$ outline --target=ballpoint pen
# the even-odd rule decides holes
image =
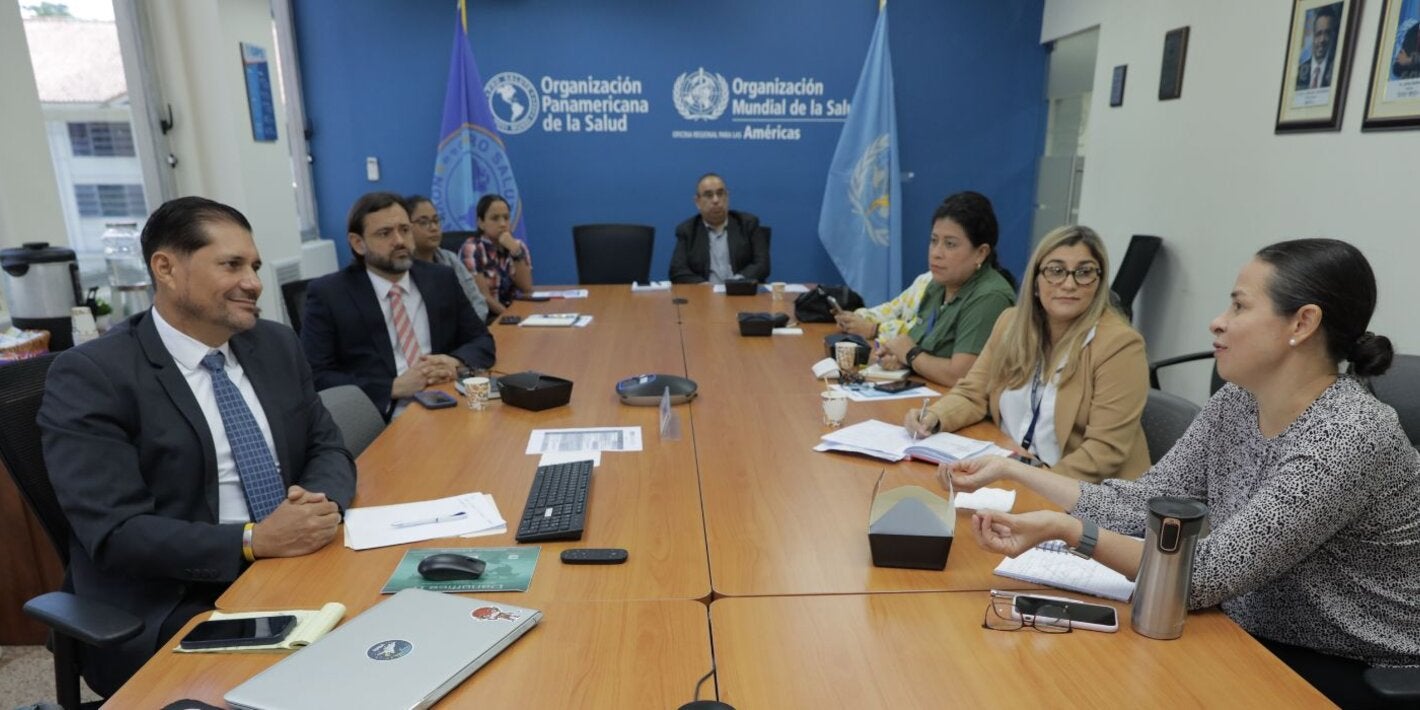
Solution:
[[[919,413],[918,420],[918,424],[921,425],[925,418],[930,400],[930,398],[924,397],[921,411]],[[913,433],[913,439],[915,440],[919,438],[918,429],[914,428]]]
[[[460,511],[456,513],[428,518],[391,522],[391,528],[404,528],[459,520],[467,516],[467,511]]]

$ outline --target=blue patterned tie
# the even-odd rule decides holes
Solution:
[[[220,415],[245,494],[251,519],[259,522],[272,512],[286,498],[286,491],[276,463],[259,427],[240,392],[225,373],[225,357],[221,351],[214,351],[201,359],[201,365],[210,372]]]

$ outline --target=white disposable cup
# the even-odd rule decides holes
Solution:
[[[858,344],[850,341],[841,341],[835,344],[835,360],[840,370],[851,372],[857,371],[856,360],[858,349]]]
[[[475,410],[481,410],[487,405],[490,389],[490,381],[488,377],[477,376],[466,378],[462,381],[467,398],[469,408]]]
[[[773,301],[782,301],[784,297],[786,285],[784,282],[771,282],[770,287]]]
[[[837,427],[841,425],[846,417],[849,400],[847,394],[841,391],[824,391],[821,394],[824,417],[824,423],[832,427]]]

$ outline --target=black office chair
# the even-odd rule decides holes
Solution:
[[[1161,247],[1162,239],[1156,236],[1134,235],[1121,262],[1111,285],[1112,296],[1117,296],[1116,306],[1132,321],[1134,300],[1143,283],[1151,265]]]
[[[655,231],[652,226],[624,224],[575,225],[572,231],[579,284],[624,284],[649,282]]]
[[[70,528],[51,485],[44,461],[37,415],[42,399],[46,374],[55,356],[53,354],[0,366],[0,459],[48,535],[66,569],[68,565]],[[54,655],[56,693],[59,704],[67,710],[80,708],[80,643],[102,648],[121,643],[135,636],[144,629],[144,622],[134,615],[90,598],[82,598],[72,594],[67,578],[64,591],[49,592],[29,600],[23,607],[25,613],[49,626],[51,630],[50,646]]]
[[[302,279],[281,284],[282,295],[286,306],[291,327],[299,334],[301,329],[301,323],[304,312],[306,291],[311,279]]]
[[[1149,364],[1149,375],[1150,387],[1156,390],[1161,388],[1158,374],[1159,370],[1166,367],[1202,360],[1213,359],[1213,351],[1193,353],[1159,360]],[[1210,395],[1215,394],[1226,382],[1220,377],[1215,362],[1211,372]]]
[[[1184,433],[1201,409],[1191,401],[1158,389],[1150,389],[1141,420],[1141,425],[1144,431],[1152,465],[1158,463]]]
[[[1420,449],[1420,355],[1395,355],[1390,368],[1382,375],[1370,378],[1369,386],[1376,397],[1396,410],[1402,427],[1413,445]]]
[[[440,246],[441,248],[452,252],[457,255],[460,254],[463,244],[470,238],[475,236],[476,232],[470,231],[449,231],[442,234]]]

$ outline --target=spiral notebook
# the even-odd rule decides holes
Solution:
[[[1007,557],[993,571],[997,575],[1120,601],[1129,601],[1136,584],[1123,575],[1092,559],[1085,559],[1069,553],[1063,540],[1048,541],[1013,558]]]

